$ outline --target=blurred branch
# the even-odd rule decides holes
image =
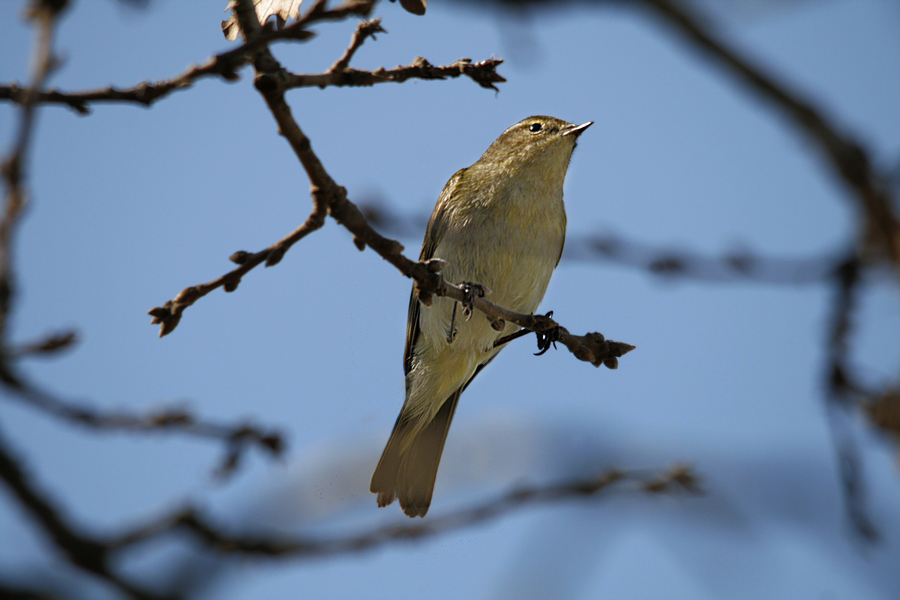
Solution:
[[[637,0],[662,17],[669,26],[706,55],[716,60],[741,82],[758,95],[782,111],[793,125],[805,133],[817,143],[832,169],[854,193],[866,225],[861,240],[878,256],[883,257],[891,263],[896,271],[900,271],[900,226],[891,192],[884,184],[890,179],[888,174],[877,173],[867,150],[859,141],[830,122],[813,102],[763,70],[717,35],[704,19],[686,2],[671,0]]]
[[[26,168],[28,153],[34,130],[38,95],[56,63],[53,53],[53,36],[57,19],[68,3],[58,0],[34,0],[30,4],[27,16],[35,26],[35,40],[33,49],[31,82],[24,92],[17,131],[11,151],[0,166],[6,189],[4,213],[0,225],[0,378],[7,387],[11,387],[11,369],[7,350],[9,333],[8,322],[15,288],[12,257],[13,237],[27,199]],[[0,477],[22,508],[34,518],[44,532],[65,555],[72,564],[95,575],[135,598],[145,598],[142,593],[112,574],[108,569],[106,549],[99,541],[80,533],[64,519],[58,509],[36,490],[0,435]]]
[[[643,270],[658,276],[713,282],[744,281],[770,284],[801,285],[830,282],[834,272],[844,260],[844,254],[836,252],[801,258],[786,258],[763,257],[750,250],[735,251],[719,256],[705,256],[695,252],[661,248],[652,246],[611,234],[584,234],[575,236],[567,235],[563,259],[586,261],[604,260]],[[371,225],[384,232],[402,237],[421,235],[427,222],[427,215],[415,216],[402,215],[380,197],[359,205]]]
[[[853,377],[849,359],[849,338],[853,328],[853,318],[860,292],[863,265],[859,256],[853,255],[846,258],[834,274],[836,290],[828,328],[826,378],[826,405],[832,439],[838,459],[838,468],[848,517],[856,532],[868,541],[877,541],[880,536],[866,509],[865,486],[862,461],[858,445],[855,439],[851,420],[857,407],[875,411],[879,404],[867,401],[876,395],[864,389]],[[887,430],[896,416],[896,412],[883,409],[869,414],[873,417],[882,417],[882,424]]]
[[[894,443],[900,450],[900,386],[887,387],[880,393],[871,393],[867,395],[867,399],[862,406],[871,424],[885,434],[893,438]]]
[[[0,574],[0,597],[9,600],[75,600],[76,597],[61,593],[57,590],[42,589],[37,586],[27,587],[10,582],[3,574]]]
[[[0,224],[0,343],[3,347],[4,361],[8,335],[7,324],[15,289],[12,257],[13,247],[13,237],[28,196],[26,181],[27,177],[26,163],[35,126],[36,108],[40,91],[56,64],[52,49],[52,41],[57,17],[64,9],[67,2],[47,2],[35,1],[29,7],[28,18],[35,24],[35,38],[32,53],[31,83],[23,92],[17,131],[9,155],[0,162],[0,171],[6,187],[4,212]]]
[[[700,493],[695,475],[687,466],[677,466],[664,472],[648,475],[633,471],[620,471],[612,469],[597,477],[575,480],[547,486],[522,486],[486,503],[414,524],[406,523],[377,528],[371,531],[343,538],[317,539],[310,538],[294,539],[230,535],[189,507],[136,528],[111,543],[110,548],[120,549],[130,547],[171,531],[184,530],[189,531],[206,545],[220,553],[278,557],[314,557],[331,556],[368,550],[394,542],[427,538],[499,518],[522,508],[579,499],[590,498],[624,489],[654,494],[687,492],[693,494]]]
[[[862,462],[849,419],[849,410],[867,406],[862,400],[867,396],[852,379],[848,345],[861,284],[861,272],[872,259],[885,259],[900,273],[900,223],[896,214],[897,208],[891,187],[891,172],[877,172],[868,150],[856,139],[828,120],[813,102],[763,70],[718,37],[702,18],[689,10],[687,3],[670,0],[641,0],[687,40],[716,60],[749,89],[782,111],[789,121],[817,144],[832,170],[853,193],[864,220],[858,238],[862,251],[843,260],[833,272],[835,296],[829,327],[827,374],[827,405],[832,437],[838,457],[838,464],[848,516],[856,531],[868,541],[880,537],[865,508],[865,491]]]
[[[16,347],[8,348],[6,352],[6,357],[10,359],[21,358],[27,356],[50,355],[58,353],[71,347],[77,340],[77,332],[69,330],[47,335],[43,338],[27,344],[21,344]]]
[[[720,256],[706,256],[687,251],[656,248],[612,235],[588,235],[575,239],[571,245],[567,243],[566,258],[580,260],[595,260],[599,258],[648,271],[652,274],[670,278],[684,278],[696,281],[719,282],[742,281],[771,284],[802,285],[827,282],[842,260],[842,255],[831,253],[805,258],[784,258],[762,257],[749,250],[734,251]]]
[[[21,461],[12,455],[2,435],[0,435],[0,478],[7,486],[20,505],[32,516],[42,530],[66,556],[71,563],[79,568],[100,578],[133,598],[140,599],[148,599],[152,596],[135,587],[112,573],[109,566],[109,549],[104,541],[79,531],[46,496],[40,493],[37,488],[20,466]]]
[[[248,447],[255,446],[274,457],[281,456],[286,445],[280,433],[263,429],[250,423],[242,423],[234,425],[223,425],[202,421],[184,408],[168,408],[142,415],[119,411],[100,411],[83,404],[64,401],[27,382],[12,370],[9,365],[0,367],[0,382],[12,392],[11,397],[69,423],[98,431],[167,432],[171,431],[195,437],[219,440],[226,444],[226,455],[216,472],[217,476],[223,477],[231,474],[238,465],[241,457]]]

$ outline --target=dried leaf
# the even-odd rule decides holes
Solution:
[[[276,28],[281,29],[289,19],[298,19],[302,0],[254,0],[254,4],[257,17],[261,24],[265,24],[268,19],[274,16],[276,19]],[[228,19],[222,22],[222,28],[226,39],[232,41],[237,39],[239,32],[239,27],[235,16],[233,13]]]
[[[413,14],[420,15],[424,15],[426,11],[426,0],[400,0],[400,4],[404,9]]]

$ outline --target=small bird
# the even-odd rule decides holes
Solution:
[[[577,139],[593,122],[576,125],[553,117],[532,116],[504,130],[474,165],[457,171],[443,188],[428,224],[419,260],[439,258],[447,262],[441,274],[452,283],[470,282],[490,291],[492,303],[520,313],[533,314],[541,301],[563,250],[566,222],[563,200],[563,182]],[[429,307],[420,303],[414,285],[409,306],[404,363],[406,390],[405,401],[372,478],[370,488],[382,508],[397,498],[404,513],[410,517],[424,516],[430,505],[442,450],[461,393],[502,348],[493,346],[497,340],[519,329],[513,323],[492,323],[478,312],[468,318],[458,317],[454,299],[435,297]]]

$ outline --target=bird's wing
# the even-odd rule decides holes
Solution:
[[[446,227],[443,218],[449,199],[463,178],[466,170],[461,168],[447,183],[441,193],[427,226],[423,243],[419,258],[420,261],[432,258],[438,240]],[[415,346],[420,333],[419,319],[420,315],[420,305],[417,291],[414,284],[410,299],[408,314],[406,343],[404,355],[404,373],[408,374],[411,369]]]

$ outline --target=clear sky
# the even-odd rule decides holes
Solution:
[[[402,214],[426,216],[450,175],[475,161],[504,128],[533,113],[596,124],[579,139],[565,187],[572,253],[560,262],[542,306],[573,332],[595,331],[638,346],[614,371],[593,368],[561,350],[536,358],[531,337],[505,350],[464,394],[449,436],[429,518],[494,497],[513,486],[594,474],[608,467],[657,469],[689,463],[702,478],[703,497],[651,497],[627,491],[607,498],[527,508],[484,525],[353,555],[269,565],[235,561],[200,596],[230,600],[302,596],[324,598],[892,598],[900,587],[900,490],[895,447],[861,423],[854,431],[864,459],[869,510],[884,539],[872,548],[852,536],[845,518],[823,399],[825,326],[833,297],[830,287],[661,279],[638,269],[576,256],[576,239],[610,233],[651,246],[716,255],[745,248],[768,257],[810,257],[850,245],[857,217],[852,203],[807,139],[649,15],[619,7],[572,9],[520,18],[434,1],[423,18],[383,1],[375,11],[387,33],[365,43],[351,63],[358,68],[394,67],[421,55],[434,64],[502,56],[505,82],[496,94],[466,79],[289,92],[288,102],[329,173],[360,203],[377,197]],[[24,341],[58,328],[77,328],[82,341],[64,357],[27,363],[27,373],[53,391],[100,408],[141,411],[178,403],[218,423],[246,419],[283,430],[291,444],[282,463],[255,454],[226,485],[211,478],[222,447],[176,435],[95,434],[73,428],[17,403],[0,401],[0,427],[44,487],[86,528],[109,532],[192,501],[237,527],[331,536],[407,520],[396,505],[378,510],[367,483],[403,399],[402,357],[409,282],[371,251],[357,252],[348,233],[333,222],[292,249],[277,267],[252,271],[234,294],[215,292],[188,309],[174,334],[159,340],[145,313],[182,289],[226,273],[233,251],[262,249],[295,228],[310,212],[309,183],[244,69],[238,83],[207,79],[148,108],[98,104],[86,118],[58,106],[41,109],[31,168],[32,202],[20,232],[16,257],[21,289],[15,312],[14,336]],[[725,30],[742,50],[819,102],[827,116],[868,144],[879,166],[900,161],[900,8],[886,0],[821,0],[756,11],[724,10]],[[77,2],[60,26],[56,48],[65,61],[50,84],[72,91],[168,78],[230,46],[219,32],[225,1],[154,0],[146,11],[124,8],[116,2]],[[853,340],[853,363],[873,385],[896,380],[900,358],[900,319],[896,278],[868,280]],[[59,564],[4,490],[0,495],[0,573],[38,574]],[[276,45],[275,54],[292,72],[319,72],[341,56],[356,23],[349,21],[315,26],[318,37],[300,46]],[[21,2],[0,2],[0,81],[24,80],[31,34],[18,19]],[[130,555],[126,569],[144,577],[177,564],[184,551],[174,542]],[[7,150],[17,112],[1,104],[0,149]],[[422,230],[401,239],[409,257],[417,257]]]

